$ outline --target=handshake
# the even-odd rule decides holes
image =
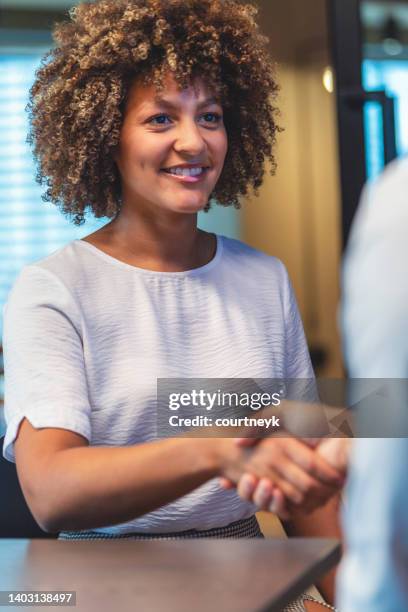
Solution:
[[[235,451],[224,464],[220,481],[221,486],[226,489],[236,488],[241,498],[255,504],[259,510],[266,510],[274,513],[284,520],[288,520],[298,513],[309,513],[323,505],[343,487],[346,478],[351,442],[349,438],[300,438],[285,431],[267,437],[242,437],[228,441],[235,446]]]

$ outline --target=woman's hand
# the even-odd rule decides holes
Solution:
[[[241,446],[257,445],[250,453],[245,464],[245,473],[237,481],[236,474],[227,471],[223,474],[232,482],[222,481],[225,488],[236,485],[238,492],[243,499],[255,503],[259,508],[275,512],[281,516],[287,514],[288,509],[285,504],[290,508],[305,512],[310,512],[327,501],[343,485],[343,475],[326,461],[318,453],[303,442],[295,438],[275,436],[260,440],[246,439],[239,442]]]
[[[257,505],[260,510],[264,509],[279,516],[282,520],[288,520],[290,517],[287,500],[281,490],[266,478],[258,479],[253,474],[246,473],[241,478],[237,486],[237,491],[241,498]],[[231,485],[226,480],[223,484],[224,488],[230,488]]]

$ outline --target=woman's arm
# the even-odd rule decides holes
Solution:
[[[199,439],[178,438],[125,447],[90,447],[83,436],[61,429],[36,429],[24,418],[15,445],[16,464],[21,485],[28,504],[36,520],[46,531],[75,530],[94,528],[128,521],[164,505],[188,493],[213,477],[228,471],[228,466],[233,463],[239,475],[245,452],[237,448],[233,439]]]

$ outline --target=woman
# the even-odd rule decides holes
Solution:
[[[340,473],[299,440],[265,439],[248,454],[229,438],[157,440],[156,387],[157,377],[252,378],[311,378],[313,374],[295,299],[283,264],[241,243],[197,230],[197,213],[214,203],[238,206],[240,198],[261,185],[267,158],[275,166],[272,150],[277,130],[273,101],[277,88],[265,43],[254,20],[255,9],[232,0],[103,0],[80,5],[71,12],[71,21],[55,28],[56,47],[38,72],[31,96],[31,139],[39,164],[39,179],[47,184],[46,197],[81,224],[87,208],[97,217],[111,217],[111,223],[23,270],[10,295],[5,316],[6,415],[8,423],[4,455],[16,462],[24,494],[37,521],[48,531],[62,531],[61,538],[260,537],[253,504],[240,498],[234,490],[223,490],[215,477],[221,476],[236,484],[245,472],[270,479],[296,508],[310,510],[325,502],[343,482]]]

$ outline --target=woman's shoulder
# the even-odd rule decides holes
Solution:
[[[22,293],[35,292],[37,296],[44,295],[51,288],[55,294],[56,289],[63,291],[70,290],[79,285],[86,269],[84,265],[82,251],[78,244],[81,241],[76,240],[67,244],[43,258],[32,262],[24,266],[21,270],[15,281],[10,294],[17,293]]]
[[[287,274],[286,268],[283,262],[278,258],[237,239],[221,236],[224,252],[229,263],[233,265],[242,267],[242,271],[249,268],[270,275],[276,276],[282,280],[286,280]]]

